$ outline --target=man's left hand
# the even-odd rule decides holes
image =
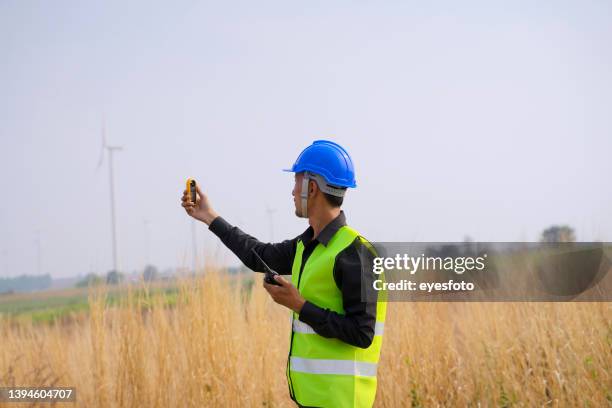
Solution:
[[[263,285],[275,302],[288,308],[299,314],[305,302],[305,300],[294,286],[280,275],[275,276],[276,281],[283,286],[278,286],[264,282]]]

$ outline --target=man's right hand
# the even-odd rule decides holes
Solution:
[[[192,203],[187,190],[184,190],[182,198],[182,205],[187,213],[188,215],[209,225],[218,215],[212,208],[207,196],[201,192],[199,185],[196,184],[196,204]]]

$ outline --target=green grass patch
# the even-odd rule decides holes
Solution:
[[[30,320],[34,323],[49,323],[72,314],[87,313],[89,309],[88,288],[72,289],[62,291],[52,291],[10,295],[0,298],[0,314],[16,320]],[[133,306],[139,304],[144,308],[148,308],[151,304],[154,297],[159,296],[163,297],[162,304],[172,306],[176,305],[179,287],[173,287],[151,288],[147,291],[142,288],[132,289],[130,298]],[[118,307],[126,305],[128,290],[124,287],[112,288],[106,293],[105,302],[106,307]]]

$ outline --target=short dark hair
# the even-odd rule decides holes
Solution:
[[[323,193],[324,196],[327,202],[333,207],[339,207],[342,205],[343,201],[343,197],[340,197],[332,195],[327,193]]]

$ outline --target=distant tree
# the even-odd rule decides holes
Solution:
[[[575,242],[575,235],[574,230],[570,227],[566,225],[555,225],[550,227],[543,231],[541,235],[540,242],[548,243],[571,242]]]
[[[148,282],[156,280],[159,278],[159,274],[158,270],[155,266],[151,265],[147,265],[144,270],[143,275],[144,280]]]
[[[107,273],[106,279],[106,283],[109,284],[119,284],[124,278],[123,274],[115,270],[112,270]]]
[[[94,273],[89,273],[81,280],[77,282],[75,286],[81,288],[79,287],[83,287],[94,286],[103,283],[103,278]]]
[[[52,277],[48,274],[43,275],[21,275],[16,277],[0,278],[0,292],[6,292],[10,291],[19,292],[27,292],[46,289],[52,286]]]

